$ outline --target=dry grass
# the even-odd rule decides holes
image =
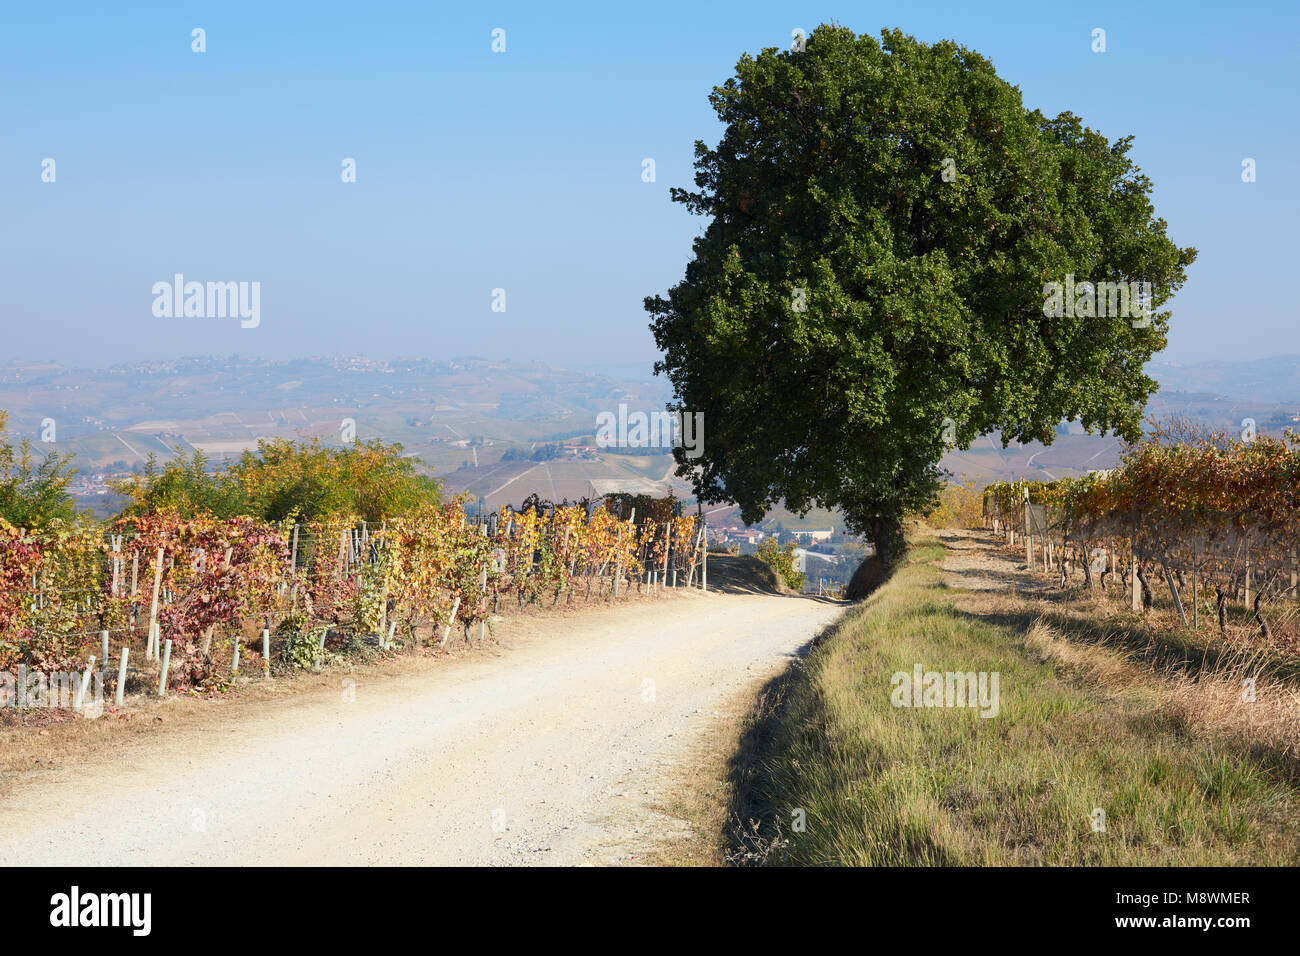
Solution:
[[[1110,629],[1080,606],[1063,609],[1013,567],[970,567],[968,574],[999,586],[979,592],[957,589],[938,567],[946,553],[935,539],[920,538],[896,577],[827,636],[806,662],[769,688],[765,713],[759,714],[733,766],[733,858],[742,862],[879,865],[1294,865],[1300,861],[1300,830],[1293,661],[1204,652],[1148,634]],[[1000,709],[988,720],[965,708],[900,708],[891,705],[891,674],[910,671],[916,662],[926,670],[1000,673]],[[1256,671],[1256,704],[1240,701],[1242,674]],[[1105,830],[1095,829],[1098,810],[1105,812]]]
[[[1039,618],[1025,636],[1026,648],[1040,660],[1053,662],[1076,679],[1110,695],[1141,692],[1157,700],[1157,706],[1190,730],[1205,736],[1232,738],[1244,747],[1260,746],[1300,764],[1300,689],[1283,681],[1259,677],[1262,670],[1261,654],[1249,651],[1217,660],[1212,669],[1202,669],[1194,675],[1186,672],[1156,673],[1118,639],[1083,644],[1072,642]]]

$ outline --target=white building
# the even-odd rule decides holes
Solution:
[[[814,573],[819,565],[834,565],[839,563],[839,558],[834,555],[826,555],[800,548],[796,548],[793,552],[795,570],[808,573],[811,565]]]

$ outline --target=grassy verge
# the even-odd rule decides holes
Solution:
[[[1284,734],[1251,734],[1241,720],[1228,722],[1242,732],[1225,733],[1197,716],[1192,683],[1163,679],[1129,649],[1084,643],[1074,645],[1046,625],[974,605],[965,592],[944,586],[938,566],[944,550],[933,538],[919,537],[893,579],[825,636],[806,661],[767,688],[761,709],[732,763],[731,836],[734,862],[872,865],[1254,865],[1300,863],[1300,775]],[[997,716],[985,718],[971,707],[895,707],[890,698],[896,671],[911,675],[917,663],[925,671],[998,673]]]
[[[643,861],[648,865],[678,867],[725,866],[728,849],[726,837],[729,790],[729,759],[747,726],[746,719],[752,706],[752,693],[741,693],[724,705],[722,716],[710,720],[707,732],[687,753],[679,765],[670,774],[667,786],[653,809],[685,824],[682,831],[658,844]]]

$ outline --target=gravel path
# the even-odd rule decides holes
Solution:
[[[718,707],[771,675],[843,610],[843,606],[793,596],[697,593],[557,620],[541,636],[508,644],[502,655],[443,661],[411,676],[379,678],[358,671],[350,688],[311,691],[259,702],[196,734],[164,734],[114,763],[111,750],[84,763],[19,780],[0,801],[0,865],[562,864],[628,862],[666,841],[684,825],[652,810],[676,762],[703,736]]]

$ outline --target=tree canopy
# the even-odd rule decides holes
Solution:
[[[404,455],[401,444],[385,444],[377,440],[335,448],[321,445],[317,440],[303,441],[268,439],[259,441],[256,453],[248,451],[223,471],[210,471],[205,457],[197,451],[191,457],[179,456],[160,467],[151,457],[142,476],[118,484],[115,489],[131,499],[123,514],[140,515],[163,509],[174,510],[184,518],[206,513],[219,517],[250,516],[277,522],[292,517],[304,521],[332,515],[347,515],[377,521],[439,503],[439,482],[418,472],[419,459]]]
[[[1004,440],[1051,442],[1063,418],[1135,439],[1154,383],[1143,366],[1166,342],[1169,313],[1161,308],[1182,283],[1196,250],[1175,247],[1151,205],[1151,183],[1128,157],[1132,137],[1109,141],[1068,112],[1051,119],[1023,105],[1020,90],[999,77],[988,59],[953,42],[926,44],[895,30],[861,37],[844,27],[822,25],[808,37],[804,50],[745,55],[709,100],[726,128],[716,148],[696,142],[696,190],[672,189],[672,199],[709,220],[680,284],[644,303],[680,410],[706,413],[703,456],[677,461],[703,501],[736,501],[746,522],[756,522],[779,499],[797,513],[814,506],[839,507],[851,529],[871,534],[880,548],[894,541],[902,515],[931,503],[942,480],[937,464],[949,445],[967,447],[978,436],[998,431]],[[1152,295],[1149,323],[1137,328],[1129,318],[1045,313],[1046,285],[1076,281],[1149,282]]]
[[[30,441],[24,438],[16,448],[4,436],[8,421],[8,413],[0,409],[0,518],[19,528],[36,528],[44,526],[54,519],[70,520],[76,516],[75,505],[67,489],[76,472],[71,466],[72,454],[49,452],[38,460],[33,453]]]

